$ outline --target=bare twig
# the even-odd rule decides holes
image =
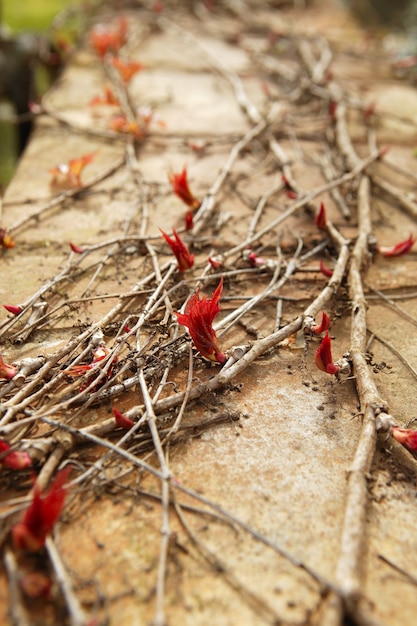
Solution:
[[[60,556],[56,546],[52,538],[49,535],[46,539],[45,546],[52,564],[58,584],[65,600],[69,614],[71,626],[84,626],[87,622],[87,616],[81,606],[74,592],[65,567]]]

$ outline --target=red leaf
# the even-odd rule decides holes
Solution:
[[[73,188],[82,187],[81,174],[84,168],[93,161],[96,152],[92,152],[70,160],[66,163],[59,164],[50,170],[49,171],[52,177],[50,185],[65,188]]]
[[[8,234],[6,229],[1,227],[0,228],[0,246],[11,249],[12,248],[16,245],[10,234]]]
[[[31,551],[38,551],[44,546],[46,537],[52,530],[62,511],[67,493],[67,488],[65,487],[71,468],[67,468],[58,472],[48,491],[41,494],[38,484],[35,484],[31,503],[24,513],[20,522],[14,525],[12,529],[12,537],[15,548]]]
[[[406,448],[414,455],[417,453],[417,431],[409,429],[402,428],[396,427],[391,428],[391,435],[401,444]]]
[[[116,27],[112,29],[100,24],[93,28],[90,34],[90,43],[98,55],[103,58],[108,52],[116,52],[124,45],[127,40],[127,18],[121,17]]]
[[[336,118],[337,102],[333,101],[331,101],[329,102],[329,106],[328,108],[330,117],[334,120]]]
[[[22,451],[18,451],[12,450],[11,446],[5,441],[0,438],[0,463],[4,466],[10,469],[14,470],[18,470],[26,468],[32,466],[32,461],[30,456],[28,452]]]
[[[257,256],[255,252],[252,252],[248,254],[248,259],[250,263],[251,267],[255,268],[264,266],[266,264],[266,260],[264,258]]]
[[[202,356],[211,361],[222,363],[226,362],[226,355],[220,351],[219,343],[215,332],[212,326],[213,321],[220,311],[219,302],[222,293],[223,285],[223,277],[210,298],[204,295],[201,299],[199,289],[189,300],[185,309],[185,313],[176,312],[179,323],[187,327],[192,338],[195,346]]]
[[[94,97],[89,103],[90,106],[120,106],[120,102],[110,87],[105,86],[103,95]]]
[[[286,176],[283,173],[282,178],[282,180],[284,184],[285,188],[286,194],[290,199],[295,199],[299,196],[298,195],[293,186]]]
[[[124,83],[128,83],[137,72],[141,71],[145,67],[143,64],[136,62],[123,62],[120,58],[116,57],[112,59],[113,65],[118,71]]]
[[[23,308],[17,305],[11,305],[3,304],[3,306],[6,310],[14,315],[18,315],[22,312]]]
[[[312,332],[317,335],[329,330],[331,323],[330,318],[324,310],[322,313],[322,317],[321,324],[312,326]]]
[[[5,362],[2,356],[0,354],[0,378],[8,380],[12,379],[15,375],[17,371],[16,367]]]
[[[185,227],[187,231],[192,230],[194,224],[193,223],[193,213],[190,211],[186,213],[185,218]]]
[[[409,238],[391,247],[377,246],[376,250],[384,257],[395,257],[402,256],[406,254],[410,251],[416,240],[416,239],[411,233]]]
[[[331,351],[331,339],[327,332],[325,336],[322,340],[320,345],[317,349],[315,355],[315,363],[318,369],[326,373],[331,374],[337,374],[340,370],[339,366],[335,365],[333,362]]]
[[[333,271],[326,267],[323,262],[324,261],[320,260],[320,271],[323,275],[327,277],[331,277],[333,275]]]
[[[208,260],[213,269],[217,270],[218,269],[222,266],[222,261],[219,261],[210,257],[209,256]]]
[[[171,248],[171,249],[177,260],[178,264],[178,268],[180,272],[187,270],[192,268],[194,264],[194,255],[189,252],[188,248],[184,242],[180,238],[178,234],[175,229],[173,229],[174,239],[170,238],[162,229],[161,231],[162,235]]]
[[[115,408],[112,409],[114,415],[117,426],[123,429],[128,430],[134,426],[134,422],[129,418],[120,412]]]
[[[84,253],[84,249],[82,247],[75,244],[71,242],[69,242],[69,245],[72,251],[77,254],[82,254]]]
[[[146,133],[146,129],[141,127],[138,122],[134,121],[129,121],[124,114],[117,114],[112,117],[109,122],[109,128],[115,132],[125,134],[129,134],[133,135],[137,139],[142,139]]]
[[[327,223],[326,212],[324,203],[321,203],[320,208],[318,212],[315,217],[315,223],[318,228],[322,230],[326,229]]]
[[[197,209],[200,207],[201,203],[192,193],[189,188],[187,177],[187,171],[185,166],[180,174],[169,173],[168,177],[170,182],[173,188],[174,193],[186,204],[192,208]]]

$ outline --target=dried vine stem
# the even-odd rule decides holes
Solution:
[[[165,583],[167,572],[167,566],[168,552],[171,533],[169,518],[169,480],[170,474],[158,431],[156,417],[153,406],[153,402],[150,396],[146,381],[143,374],[143,370],[141,370],[139,375],[140,385],[146,409],[148,423],[155,449],[161,469],[162,477],[161,481],[162,493],[162,514],[161,541],[157,579],[156,596],[156,612],[154,622],[155,626],[165,626],[166,622],[165,611]]]
[[[14,554],[10,548],[6,546],[4,554],[4,563],[9,585],[10,603],[10,616],[13,626],[30,626],[31,622],[27,612],[24,606],[23,600],[19,584],[19,569]]]
[[[204,226],[207,220],[214,208],[216,203],[216,196],[230,173],[233,166],[240,153],[251,141],[265,130],[266,126],[266,122],[262,120],[258,124],[248,131],[239,141],[235,143],[230,152],[228,158],[222,168],[218,176],[205,197],[194,219],[195,225],[193,231],[196,236]]]
[[[69,614],[70,622],[71,626],[84,626],[87,622],[87,616],[83,610],[74,592],[66,570],[56,546],[52,538],[51,537],[47,537],[45,546],[52,564],[59,587],[64,597]]]
[[[362,596],[362,563],[366,530],[366,516],[368,501],[368,491],[367,480],[375,450],[377,436],[376,416],[387,412],[386,404],[378,392],[365,356],[367,336],[366,313],[366,302],[363,290],[361,272],[368,259],[368,239],[371,233],[370,201],[369,203],[370,185],[368,176],[363,176],[360,181],[358,200],[358,237],[351,256],[349,271],[349,288],[352,305],[350,356],[352,362],[355,382],[363,416],[363,423],[360,439],[348,475],[346,504],[339,556],[336,571],[336,583],[342,592],[340,596],[332,598],[327,607],[327,615],[322,619],[326,626],[339,626],[343,623],[345,611],[354,615]]]

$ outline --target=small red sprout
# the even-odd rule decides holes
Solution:
[[[48,491],[41,494],[38,484],[35,484],[31,503],[22,516],[21,521],[14,525],[12,529],[12,537],[15,548],[34,552],[40,550],[44,545],[48,534],[50,534],[62,511],[67,493],[66,483],[71,469],[67,468],[57,473],[55,478]]]
[[[170,182],[173,188],[174,193],[179,197],[182,201],[193,209],[197,209],[201,206],[201,202],[193,195],[189,188],[187,177],[187,171],[185,166],[180,174],[170,173],[168,176]]]
[[[122,413],[115,408],[112,409],[114,415],[117,426],[123,429],[128,430],[134,426],[134,422],[132,420]]]
[[[222,265],[222,261],[220,260],[215,259],[211,257],[209,257],[208,260],[213,269],[215,270],[219,269]]]
[[[126,85],[131,80],[134,75],[146,67],[142,64],[137,62],[123,62],[119,57],[115,57],[112,59],[112,63],[119,73],[123,81]]]
[[[145,129],[140,126],[138,122],[134,121],[129,121],[124,114],[117,114],[112,117],[109,122],[109,127],[112,131],[123,134],[128,134],[132,135],[137,139],[142,139],[145,134]]]
[[[416,240],[416,238],[414,235],[410,234],[409,238],[391,247],[377,246],[376,249],[382,256],[387,257],[395,257],[402,256],[406,254],[410,251]]]
[[[417,431],[409,429],[401,428],[394,426],[391,430],[391,436],[395,439],[401,444],[409,451],[415,456],[417,456]]]
[[[327,224],[326,211],[324,203],[322,202],[320,206],[320,208],[315,217],[315,225],[321,230],[322,230],[326,229]]]
[[[107,357],[110,353],[110,349],[105,345],[101,345],[95,349],[93,353],[93,357],[91,363],[71,366],[63,371],[68,375],[74,378],[82,376],[88,372]],[[106,374],[106,380],[110,379],[114,365],[117,361],[117,357],[114,358]],[[88,378],[87,383],[79,389],[82,390],[89,386],[94,379],[95,372],[93,376]],[[104,380],[100,381],[98,386],[104,383]]]
[[[323,275],[327,277],[331,277],[333,275],[333,271],[325,266],[322,260],[320,260],[319,268],[320,266],[320,271]]]
[[[8,234],[6,229],[1,227],[0,228],[0,245],[1,247],[10,249],[15,247],[15,242],[12,238],[10,234]]]
[[[202,356],[207,359],[214,362],[223,363],[226,361],[226,355],[220,351],[218,339],[212,325],[213,321],[220,311],[219,302],[223,288],[223,279],[221,279],[211,298],[204,296],[200,299],[200,289],[189,299],[185,308],[185,313],[175,312],[179,323],[187,327],[195,346]]]
[[[104,93],[100,96],[96,96],[89,102],[89,106],[120,106],[120,102],[110,87],[106,86],[104,89]]]
[[[102,58],[108,53],[115,53],[127,42],[127,22],[126,18],[122,17],[115,28],[113,29],[103,25],[98,25],[93,28],[90,34],[90,42],[96,53]]]
[[[331,323],[330,318],[325,311],[322,311],[322,317],[320,325],[313,325],[311,329],[314,334],[318,335],[329,330],[330,328]]]
[[[264,258],[257,256],[255,252],[250,252],[247,258],[248,258],[250,264],[252,268],[262,267],[266,265],[266,261]]]
[[[194,225],[194,217],[192,211],[188,211],[185,216],[185,227],[187,231],[192,230],[192,229]]]
[[[5,362],[1,354],[0,357],[0,379],[3,379],[10,380],[15,376],[17,372],[17,368],[16,367]]]
[[[8,312],[13,314],[14,315],[18,315],[22,312],[23,308],[17,305],[13,305],[3,304],[3,306]]]
[[[178,234],[174,228],[173,230],[174,240],[162,230],[161,231],[163,237],[170,247],[177,260],[178,264],[178,268],[180,272],[187,270],[192,268],[194,264],[194,255],[189,252],[188,248],[184,242],[180,238]]]
[[[93,161],[95,155],[95,151],[77,158],[72,159],[66,163],[59,164],[48,172],[52,175],[51,182],[50,181],[51,186],[62,188],[73,188],[82,187],[81,174],[85,167]]]
[[[286,176],[283,174],[282,176],[282,180],[284,184],[285,188],[286,195],[291,199],[295,199],[299,196],[298,195],[293,186]]]
[[[12,450],[11,446],[7,442],[0,438],[0,462],[3,466],[13,470],[18,470],[26,468],[32,466],[32,461],[30,456],[28,452],[22,451],[18,451]]]
[[[122,113],[118,113],[112,116],[107,126],[114,132],[133,135],[137,139],[142,139],[148,133],[150,125],[154,122],[162,127],[166,126],[165,122],[148,107],[139,107],[137,110],[137,120],[130,120]]]
[[[334,375],[338,374],[340,370],[339,366],[334,364],[333,361],[331,351],[331,339],[327,331],[315,353],[315,363],[318,369],[326,373]]]
[[[333,121],[336,117],[337,103],[336,101],[330,101],[329,104],[328,109],[329,115]]]
[[[77,254],[82,254],[84,253],[84,249],[82,247],[75,244],[71,242],[69,242],[69,245],[72,251]]]

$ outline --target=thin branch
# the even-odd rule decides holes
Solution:
[[[70,622],[71,626],[84,626],[87,622],[87,616],[81,606],[73,590],[73,588],[61,558],[54,542],[50,536],[47,536],[45,546],[52,564],[59,587],[64,597],[69,614]]]

